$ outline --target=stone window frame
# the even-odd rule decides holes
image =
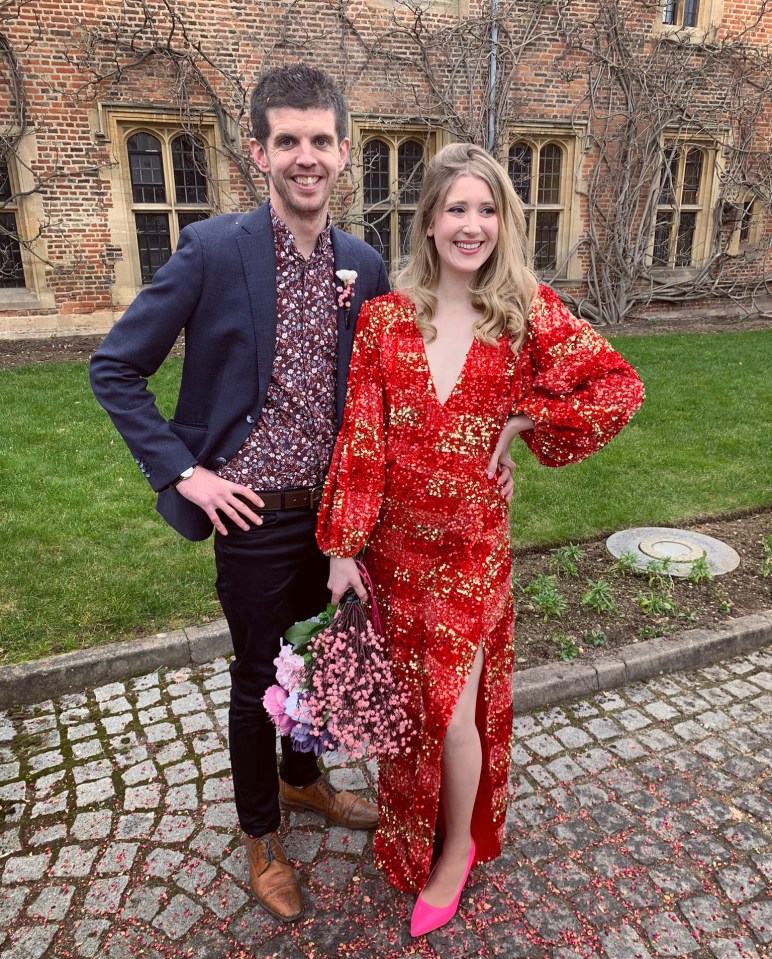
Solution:
[[[534,156],[539,157],[546,146],[555,146],[561,151],[561,173],[557,203],[538,203],[539,177],[531,177],[529,201],[523,203],[528,222],[527,259],[530,266],[534,267],[536,224],[538,212],[557,212],[560,217],[556,247],[556,267],[554,271],[545,270],[539,278],[552,282],[581,280],[583,276],[582,267],[577,252],[578,241],[583,231],[580,216],[578,187],[580,168],[585,147],[586,129],[572,122],[560,123],[520,123],[508,126],[504,154],[500,161],[510,175],[510,153],[515,144],[523,142],[530,146]]]
[[[724,0],[659,0],[654,26],[655,32],[664,38],[678,42],[699,45],[713,43],[723,18],[724,8]],[[683,22],[687,19],[694,22]]]
[[[714,219],[719,196],[721,165],[721,145],[711,138],[680,133],[664,136],[661,148],[661,161],[659,167],[660,182],[656,189],[655,205],[656,209],[648,253],[649,264],[652,271],[673,274],[695,272],[710,258]],[[690,151],[699,151],[702,158],[696,199],[683,201],[685,173]],[[655,258],[658,225],[662,222],[660,213],[672,212],[673,216],[668,239],[667,262],[658,262]],[[681,227],[683,214],[694,215],[695,223],[690,235],[690,263],[678,263],[679,251],[679,239],[684,235]],[[662,193],[669,150],[678,150],[678,166],[672,181],[673,193],[671,202],[662,202]]]
[[[100,103],[91,116],[94,138],[109,147],[111,163],[104,174],[109,181],[113,204],[107,217],[113,248],[114,278],[112,292],[114,305],[118,308],[128,306],[144,286],[137,237],[135,214],[155,210],[169,214],[171,251],[176,248],[180,230],[174,212],[189,206],[179,207],[174,201],[155,204],[138,204],[134,201],[127,141],[136,133],[147,133],[161,141],[165,182],[173,188],[174,181],[171,163],[171,143],[180,134],[192,134],[205,148],[210,194],[208,206],[195,206],[213,215],[225,208],[234,209],[235,205],[228,192],[230,173],[227,160],[221,147],[219,129],[214,114],[201,111],[193,116],[195,127],[181,123],[179,110],[144,104],[105,103]]]
[[[392,275],[399,269],[401,258],[399,247],[399,219],[415,209],[417,196],[409,200],[400,202],[398,152],[401,146],[412,140],[423,141],[424,164],[447,142],[443,132],[427,124],[380,120],[364,117],[352,118],[351,153],[351,169],[354,186],[351,209],[348,218],[353,234],[368,242],[368,231],[365,218],[374,212],[388,217],[390,240],[389,256],[385,258]],[[366,205],[364,192],[365,174],[363,159],[367,145],[377,140],[387,143],[389,153],[389,195],[382,201]]]
[[[469,16],[470,10],[470,0],[423,0],[421,8],[422,14],[445,15],[451,15],[460,18]],[[390,11],[397,11],[404,10],[405,6],[404,0],[375,0],[375,5]]]
[[[19,138],[14,153],[3,157],[7,163],[13,198],[13,204],[5,208],[14,212],[24,279],[24,286],[0,288],[0,312],[23,310],[54,309],[56,305],[54,293],[48,282],[47,271],[49,267],[46,238],[42,226],[46,221],[42,191],[38,189],[34,173],[37,162],[37,144],[34,130],[30,129]],[[12,129],[7,136],[12,139],[15,133]]]

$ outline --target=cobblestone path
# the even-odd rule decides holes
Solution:
[[[766,650],[713,667],[654,680],[515,720],[513,787],[505,852],[499,860],[475,870],[454,923],[421,941],[410,940],[408,926],[412,899],[391,890],[372,867],[371,836],[327,827],[309,813],[293,814],[285,825],[286,848],[301,874],[307,893],[307,919],[292,927],[281,926],[252,902],[243,852],[238,843],[225,737],[229,675],[222,659],[199,669],[152,674],[0,715],[0,959],[55,957],[245,959],[249,957],[392,959],[405,956],[564,959],[766,959],[772,952],[772,652]],[[337,769],[330,774],[336,785],[368,789],[368,769]]]

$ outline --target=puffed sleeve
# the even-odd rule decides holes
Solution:
[[[382,503],[385,479],[384,386],[377,331],[377,310],[373,310],[371,302],[363,305],[359,315],[351,360],[342,428],[338,436],[324,490],[317,523],[317,541],[322,551],[329,556],[354,557],[365,544],[376,523]]]
[[[603,447],[625,426],[643,402],[644,387],[636,372],[590,324],[574,317],[551,289],[541,286],[529,316],[529,332],[518,357],[512,414],[527,414],[534,422],[536,427],[519,435],[544,466],[560,466],[580,461]]]

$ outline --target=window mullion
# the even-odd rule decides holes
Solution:
[[[389,137],[389,182],[390,212],[389,216],[390,232],[390,262],[395,268],[399,261],[399,153],[400,137]]]
[[[171,250],[176,249],[178,243],[180,231],[177,214],[176,185],[171,148],[171,144],[175,131],[164,130],[162,136],[162,160],[168,203],[170,224],[169,229]]]

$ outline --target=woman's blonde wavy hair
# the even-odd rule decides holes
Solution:
[[[492,344],[504,334],[510,336],[513,352],[518,350],[526,335],[528,313],[537,287],[537,280],[525,261],[526,224],[522,206],[513,186],[502,167],[482,148],[469,143],[455,143],[442,148],[428,164],[411,230],[409,262],[396,278],[396,287],[412,299],[416,306],[418,328],[429,343],[436,338],[437,332],[433,322],[437,300],[435,291],[439,278],[439,259],[434,241],[426,235],[442,207],[451,185],[459,177],[469,175],[483,180],[490,188],[498,218],[499,234],[494,250],[469,283],[473,306],[482,314],[474,326],[475,335],[484,342]]]

